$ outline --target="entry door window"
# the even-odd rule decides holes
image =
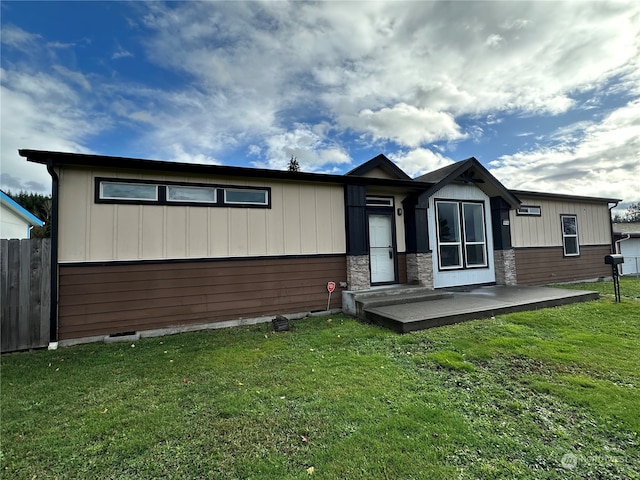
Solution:
[[[371,214],[368,216],[369,226],[370,260],[371,278],[371,283],[389,283],[395,281],[395,266],[392,227],[392,215],[381,215]]]
[[[483,204],[470,202],[448,201],[437,201],[436,206],[438,222],[437,228],[438,232],[438,249],[440,270],[487,267],[485,216]]]

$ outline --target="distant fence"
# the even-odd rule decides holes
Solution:
[[[2,353],[47,346],[50,338],[50,263],[51,243],[49,239],[4,240],[0,241],[0,308],[1,312],[0,331],[0,349]]]

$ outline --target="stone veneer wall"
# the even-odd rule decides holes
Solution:
[[[506,250],[498,250],[494,251],[495,272],[496,282],[499,285],[505,285],[510,286],[517,285],[517,283],[515,253],[515,249],[510,249]]]
[[[352,291],[362,290],[366,290],[370,288],[370,274],[369,255],[360,255],[356,256],[352,255],[347,255],[346,259],[347,275],[348,289]]]
[[[406,253],[407,271],[407,277],[408,283],[422,286],[433,289],[433,276],[432,253]]]

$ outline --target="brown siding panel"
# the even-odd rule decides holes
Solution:
[[[60,264],[59,336],[61,340],[177,326],[296,312],[326,310],[328,294],[326,287],[328,281],[346,281],[346,257],[339,255],[309,257],[261,258],[241,260],[88,265],[86,266]],[[339,290],[332,295],[330,308],[341,308],[341,296]]]
[[[515,249],[517,282],[522,285],[538,285],[561,282],[592,279],[611,275],[611,270],[609,266],[604,264],[604,256],[610,253],[610,245],[600,245],[598,246],[580,246],[580,257],[564,257],[562,247],[520,248]]]
[[[403,284],[408,283],[407,276],[406,253],[397,253],[398,271],[398,283]]]

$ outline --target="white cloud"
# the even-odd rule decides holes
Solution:
[[[327,165],[348,164],[352,161],[347,153],[339,145],[327,141],[307,125],[297,125],[293,130],[275,134],[266,139],[266,159],[253,162],[258,167],[285,170],[292,156],[298,160],[302,171],[315,172],[324,172]]]
[[[2,44],[22,50],[33,48],[41,37],[38,35],[30,33],[14,25],[8,24],[2,26],[0,38]]]
[[[147,45],[149,57],[159,65],[193,75],[205,97],[209,97],[211,122],[234,136],[251,132],[268,139],[274,130],[287,129],[288,122],[301,120],[295,116],[314,108],[338,130],[350,128],[375,140],[387,139],[412,148],[436,140],[459,140],[467,138],[454,119],[465,114],[498,116],[499,112],[562,114],[575,106],[572,94],[602,84],[617,75],[629,75],[638,67],[635,8],[629,4],[467,3],[463,2],[445,3],[388,3],[241,3],[183,3],[173,9],[157,3],[147,5],[146,25],[151,31]]]
[[[504,39],[501,35],[497,34],[490,34],[485,41],[485,45],[489,46],[490,47],[498,47],[504,40]]]
[[[133,58],[134,56],[132,53],[121,47],[119,47],[112,55],[112,60],[115,60],[123,58]]]
[[[563,128],[558,138],[566,138],[566,130],[571,132],[570,141],[528,152],[521,152],[511,155],[506,155],[490,163],[491,172],[510,188],[603,197],[620,198],[627,202],[640,202],[640,191],[637,186],[640,175],[640,100],[633,100],[623,107],[614,111],[600,122],[581,126],[581,133],[579,139],[571,128]]]
[[[70,70],[60,65],[54,65],[53,69],[62,76],[66,77],[72,82],[81,87],[87,91],[91,91],[91,85],[89,81],[85,75],[80,72]]]
[[[389,158],[393,161],[406,173],[413,178],[417,177],[428,172],[441,168],[454,162],[453,160],[429,149],[425,148],[418,148],[412,150],[399,152],[395,154],[390,154]]]
[[[374,140],[383,139],[391,139],[402,145],[413,147],[439,140],[457,140],[466,137],[461,132],[452,115],[445,112],[439,112],[428,109],[420,109],[404,103],[400,103],[390,108],[384,108],[374,112],[368,108],[358,113],[357,119],[344,122],[353,128],[370,133]]]
[[[79,152],[87,152],[87,148],[82,145],[82,139],[96,131],[100,122],[94,121],[87,117],[77,96],[65,85],[52,77],[40,74],[34,76],[18,74],[1,70],[2,83],[1,92],[2,103],[1,114],[1,169],[3,177],[0,183],[2,187],[14,190],[26,189],[44,192],[50,190],[51,179],[44,166],[27,163],[25,159],[18,156],[18,149],[22,148]]]
[[[151,2],[130,5],[141,18],[130,25],[143,29],[145,55],[136,54],[136,62],[149,63],[187,81],[180,85],[139,84],[125,77],[124,70],[101,76],[81,71],[73,59],[65,63],[56,52],[64,48],[72,54],[74,46],[3,24],[2,45],[30,54],[10,61],[3,59],[3,154],[19,147],[86,151],[89,138],[117,124],[137,137],[136,150],[145,156],[210,163],[225,159],[229,152],[247,152],[262,166],[282,169],[294,154],[306,171],[323,171],[351,163],[350,154],[342,141],[344,131],[354,135],[367,147],[382,141],[389,150],[402,149],[391,158],[414,175],[446,164],[459,141],[477,140],[505,126],[507,115],[559,115],[577,108],[576,95],[596,91],[602,101],[608,93],[640,96],[639,7],[635,3],[459,2],[194,2],[170,3]],[[502,157],[498,166],[517,183],[525,182],[524,171],[534,175],[536,165],[550,169],[559,158],[580,177],[587,166],[629,159],[635,142],[623,127],[607,130],[607,121],[620,127],[629,105],[610,115],[600,126],[585,122],[557,132],[552,147]],[[132,52],[119,46],[102,57],[115,59],[130,58]],[[461,117],[482,119],[467,128]],[[36,63],[30,56],[39,48],[41,54]],[[111,62],[113,69],[130,62]],[[431,142],[449,142],[444,148]],[[623,137],[626,143],[618,144],[613,140]]]

